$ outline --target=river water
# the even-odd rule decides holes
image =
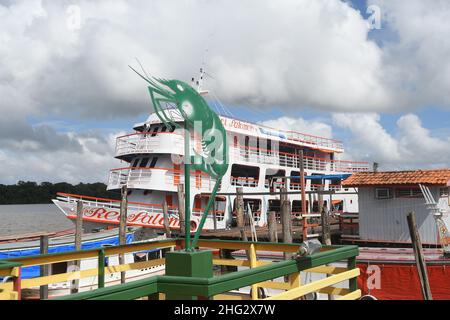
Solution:
[[[16,235],[39,232],[51,232],[64,230],[74,228],[74,224],[66,218],[64,214],[53,204],[40,204],[36,205],[0,205],[0,236]]]

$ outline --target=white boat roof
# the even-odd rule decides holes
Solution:
[[[340,153],[344,153],[343,143],[340,141],[328,138],[292,131],[276,129],[267,126],[220,115],[219,116],[227,132],[232,132],[244,135],[248,135],[268,139],[275,141],[284,142],[297,145],[305,146],[316,149],[322,149],[325,151]],[[157,124],[161,122],[156,113],[152,113],[145,122],[135,124],[134,129],[138,131],[142,131],[145,125],[149,126],[153,124]],[[184,120],[176,110],[167,110],[172,118],[176,122],[183,122]]]

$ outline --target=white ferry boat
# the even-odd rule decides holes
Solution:
[[[290,195],[293,219],[313,219],[318,217],[318,195],[307,191],[316,191],[320,188],[333,193],[323,195],[324,205],[333,213],[358,213],[358,201],[354,189],[344,189],[340,183],[352,173],[369,171],[369,163],[340,160],[344,150],[342,142],[335,140],[292,131],[269,127],[225,116],[219,116],[227,132],[227,139],[229,146],[229,168],[222,181],[217,197],[204,226],[204,230],[219,229],[227,229],[233,224],[236,196],[219,194],[236,193],[236,187],[243,187],[245,208],[250,212],[256,226],[266,226],[268,211],[280,212],[279,195],[270,195],[268,191],[276,191],[283,187],[289,191],[299,193]],[[128,225],[162,229],[164,225],[163,203],[168,203],[170,229],[179,230],[178,203],[178,185],[184,184],[184,167],[180,161],[184,154],[184,133],[182,129],[168,128],[160,120],[154,112],[145,122],[136,124],[132,133],[117,138],[115,155],[124,165],[120,168],[109,171],[108,190],[119,191],[125,184],[128,189]],[[54,202],[69,219],[75,219],[77,201],[83,201],[83,214],[85,231],[119,224],[120,201],[114,200],[59,193]],[[215,182],[207,175],[198,171],[191,171],[191,230],[196,230]],[[300,159],[299,154],[302,149],[304,157],[306,200],[306,213],[302,214],[300,167]],[[191,147],[201,150],[201,142],[191,133]],[[173,119],[183,127],[183,120],[175,110],[170,110]],[[251,195],[257,193],[267,195]]]

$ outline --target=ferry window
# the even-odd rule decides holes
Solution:
[[[161,132],[166,132],[167,131],[167,127],[164,125],[162,128]]]
[[[317,179],[311,179],[311,185],[318,186],[320,186],[324,185],[323,179],[319,178]],[[322,174],[313,173],[312,176],[322,176]]]
[[[340,186],[341,184],[341,180],[339,179],[332,179],[330,183],[330,185],[336,186]]]
[[[378,199],[382,200],[384,199],[388,199],[392,198],[391,188],[376,188],[375,191],[375,198]]]
[[[286,172],[285,170],[267,169],[265,179],[265,187],[267,188],[271,187],[269,182],[273,183],[272,187],[277,188],[283,187],[285,184],[285,179],[281,178],[286,176]],[[274,178],[277,177],[279,178]]]
[[[67,272],[68,263],[66,262],[62,262],[60,263],[56,263],[51,265],[51,275],[53,275],[62,274]]]
[[[440,191],[440,197],[448,197],[449,195],[449,189],[448,187],[446,188],[441,188]]]
[[[421,191],[420,188],[397,188],[396,191],[396,197],[399,198],[406,198],[417,197],[421,197],[423,196]]]
[[[151,260],[158,259],[160,254],[159,250],[151,252],[148,252],[148,260]]]
[[[131,164],[131,167],[134,168],[136,167],[138,162],[138,161],[141,159],[137,158],[133,160]]]
[[[234,148],[237,148],[238,146],[238,137],[236,136],[234,136],[234,143],[233,144]]]
[[[290,175],[291,176],[290,183],[290,188],[293,190],[301,190],[301,181],[300,172],[292,171]],[[306,180],[305,182],[305,187],[306,185]]]
[[[318,201],[314,201],[313,203],[313,207],[312,209],[313,213],[315,213],[319,212],[319,205]]]
[[[159,128],[158,126],[155,126],[153,130],[153,132],[151,136],[154,137],[156,136]]]
[[[280,212],[281,205],[280,204],[280,200],[269,200],[268,212],[272,212],[272,211],[276,212]]]
[[[260,220],[261,208],[261,200],[257,199],[244,199],[244,209],[247,213],[249,206],[254,220],[256,222],[258,222]]]
[[[249,143],[250,139],[247,135],[245,138],[245,156],[248,157],[249,155]]]
[[[232,166],[231,173],[231,184],[235,186],[250,187],[258,187],[260,167],[245,166],[236,164]]]
[[[292,212],[295,213],[302,213],[302,201],[300,200],[294,200],[292,203]],[[306,201],[306,211],[308,211],[309,207],[308,201]]]
[[[154,159],[153,157],[149,167],[151,168],[155,168],[156,165],[158,160],[158,157],[154,157]]]
[[[175,130],[176,129],[175,126],[171,126],[169,130],[170,133],[173,133]]]
[[[136,253],[132,256],[134,256],[134,261],[135,263],[140,262],[146,261],[147,259],[147,254],[145,253]]]
[[[145,168],[147,165],[149,161],[149,158],[143,158],[140,164],[141,169],[142,168]]]

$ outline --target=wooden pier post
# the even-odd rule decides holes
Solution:
[[[283,238],[283,243],[292,243],[293,239],[292,234],[292,220],[291,207],[289,199],[287,193],[287,188],[283,187],[280,191],[281,191],[280,197],[281,213],[282,232]],[[285,259],[290,259],[291,255],[284,253]]]
[[[272,211],[268,213],[268,233],[269,241],[274,243],[277,242],[278,242],[277,225],[276,212]]]
[[[76,218],[75,235],[75,250],[77,251],[81,250],[82,246],[83,221],[83,203],[80,199],[77,203],[77,214]],[[71,288],[71,294],[78,293],[79,287],[79,280],[77,279],[72,281]],[[80,270],[81,265],[81,261],[78,260],[73,263],[74,268],[78,271]]]
[[[243,188],[239,187],[235,190],[237,191],[236,206],[237,222],[237,226],[240,230],[241,236],[241,240],[244,241],[248,241],[248,239],[245,230],[245,224],[244,209]]]
[[[305,215],[308,213],[306,202],[306,190],[305,179],[304,158],[304,152],[303,150],[299,150],[297,158],[299,163],[300,175],[301,183],[300,181],[301,191],[301,204],[302,208],[301,212],[302,218],[303,216],[302,225],[302,229],[303,241],[307,241],[308,239],[307,234],[308,236],[308,222],[307,217],[303,217]]]
[[[171,234],[169,222],[169,215],[167,201],[164,201],[163,205],[164,223],[164,227],[166,235],[167,238],[171,238]]]
[[[416,217],[414,212],[410,212],[407,217],[410,234],[416,261],[417,268],[423,296],[424,300],[433,300],[429,283],[426,264],[424,257],[423,250],[419,234],[417,228],[416,221]]]
[[[76,221],[75,240],[75,250],[81,250],[82,238],[83,228],[82,230],[83,218],[83,205],[82,201],[78,201],[77,204],[77,212]]]
[[[318,188],[318,203],[319,211],[321,215],[321,221],[322,239],[322,243],[326,245],[331,245],[330,231],[329,224],[329,220],[328,213],[324,206],[323,193],[324,189],[323,185]]]
[[[40,240],[40,254],[46,254],[48,253],[49,239],[48,235],[41,235]],[[40,286],[40,300],[44,300],[48,299],[48,285],[44,285]],[[44,277],[49,275],[49,265],[41,265],[40,268],[40,277]]]
[[[185,236],[184,228],[185,222],[184,200],[185,197],[184,192],[184,185],[182,184],[178,184],[178,203],[180,230],[180,236]]]
[[[216,203],[214,203],[212,207],[213,211],[213,222],[214,224],[213,225],[215,233],[217,230],[217,216],[216,207]]]
[[[128,198],[128,192],[127,185],[123,185],[121,191],[121,195],[122,199],[121,200],[120,212],[119,235],[119,245],[125,245],[126,243],[126,236],[127,220]],[[120,254],[119,257],[119,263],[120,265],[125,264],[125,258],[124,254]],[[121,272],[121,284],[125,283],[126,279],[126,272]]]

